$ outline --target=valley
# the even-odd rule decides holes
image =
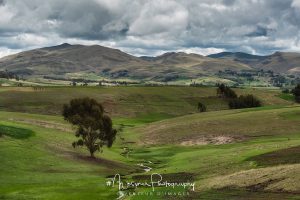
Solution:
[[[150,181],[150,175],[154,173],[161,174],[164,180],[171,182],[195,182],[195,190],[176,188],[155,187],[155,191],[165,195],[150,197],[154,199],[294,199],[299,198],[299,158],[298,151],[300,143],[299,131],[300,107],[292,101],[281,98],[281,90],[259,89],[235,89],[238,94],[251,93],[263,100],[263,107],[246,109],[228,110],[227,103],[215,96],[217,88],[207,87],[103,87],[45,87],[40,91],[30,87],[1,87],[0,92],[0,130],[3,134],[0,138],[1,169],[0,176],[0,199],[115,199],[121,197],[125,199],[148,199],[152,188],[144,187],[125,190],[119,193],[117,186],[111,187],[106,184],[115,174],[121,174],[122,180],[140,182]],[[85,148],[74,148],[70,145],[74,139],[74,128],[64,121],[60,113],[61,106],[71,99],[86,96],[94,98],[103,104],[106,111],[112,117],[114,126],[119,130],[115,143],[112,148],[104,148],[103,153],[96,153],[96,159],[90,159]],[[208,112],[197,113],[197,101],[207,101]],[[169,190],[176,192],[177,196],[167,196]]]

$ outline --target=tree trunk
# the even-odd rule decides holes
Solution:
[[[90,156],[91,158],[95,158],[94,153],[94,151],[90,150]]]

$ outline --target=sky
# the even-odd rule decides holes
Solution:
[[[270,54],[276,51],[287,51],[300,52],[300,0],[49,0],[45,1],[37,0],[0,0],[0,57],[26,50],[65,43],[91,45],[97,44],[122,50],[133,55],[139,56],[143,55],[154,56],[170,51],[192,53],[205,55],[227,51],[238,51],[262,55]]]

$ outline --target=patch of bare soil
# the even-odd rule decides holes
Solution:
[[[189,139],[190,140],[185,140],[179,144],[185,146],[202,145],[212,144],[216,145],[227,144],[231,143],[238,142],[245,140],[245,137],[236,136],[220,135],[206,135],[208,136],[203,136],[199,138]]]
[[[230,136],[218,135],[209,135],[207,136],[203,136],[199,138],[196,138],[182,141],[180,144],[184,146],[202,145],[212,144],[217,145],[226,144],[230,143],[239,142],[245,140],[245,137]]]
[[[19,122],[27,124],[39,126],[45,128],[54,129],[66,132],[73,132],[72,128],[68,127],[65,125],[54,122],[46,121],[37,120],[25,119],[21,119],[11,118],[10,121]]]

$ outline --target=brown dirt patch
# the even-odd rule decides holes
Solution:
[[[242,141],[246,139],[245,137],[229,136],[220,135],[218,136],[208,135],[210,136],[201,136],[203,137],[192,139],[182,141],[184,142],[179,143],[184,146],[204,145],[211,144],[218,145],[232,143]]]

